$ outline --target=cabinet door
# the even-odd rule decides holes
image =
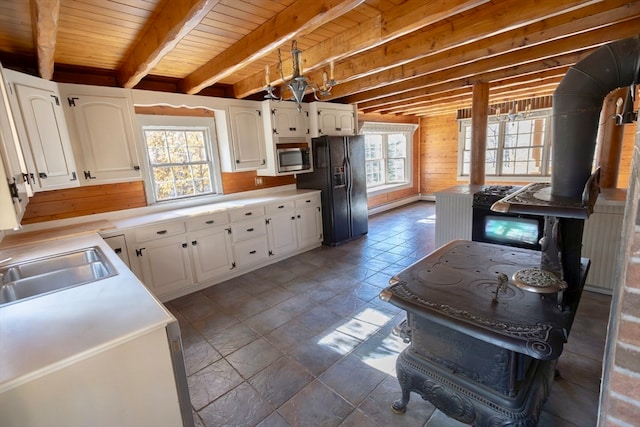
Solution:
[[[294,211],[286,211],[272,214],[266,219],[269,247],[269,256],[279,256],[293,251],[297,248],[296,229],[296,224]]]
[[[136,245],[130,256],[132,263],[138,263],[139,279],[146,285],[153,294],[160,298],[165,295],[177,290],[190,286],[193,282],[188,246],[185,235],[163,238]]]
[[[265,167],[266,163],[264,129],[262,114],[259,108],[233,106],[229,107],[232,136],[232,141],[234,160],[236,170],[255,170]]]
[[[322,218],[320,197],[316,195],[307,197],[295,201],[296,211],[296,221],[298,244],[298,248],[304,248],[315,245],[323,239]]]
[[[59,95],[56,91],[18,83],[14,83],[18,103],[28,147],[22,147],[34,191],[74,187],[79,185],[76,174],[76,170],[69,137]]]
[[[355,121],[353,112],[347,111],[327,109],[318,111],[318,131],[319,135],[345,135],[343,136],[355,135]]]
[[[308,111],[304,111],[298,112],[296,108],[272,108],[273,132],[279,137],[289,137],[306,136],[309,132],[309,126]]]
[[[126,243],[125,235],[118,235],[102,238],[114,251],[123,262],[130,268],[130,265]]]
[[[224,227],[212,227],[212,228],[200,230],[189,234],[188,239],[193,265],[195,272],[195,280],[197,283],[224,275],[234,268],[233,255],[228,229]]]
[[[107,96],[96,96],[80,94],[75,95],[72,91],[65,94],[66,109],[70,118],[69,123],[73,128],[78,147],[82,154],[82,168],[81,179],[86,183],[113,182],[140,179],[141,175],[138,157],[136,151],[132,115],[132,107],[127,97]]]

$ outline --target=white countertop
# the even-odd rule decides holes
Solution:
[[[95,232],[84,236],[65,238],[43,244],[36,244],[0,251],[0,258],[13,257],[9,264],[93,246],[99,246],[118,272],[115,276],[41,296],[6,305],[0,307],[0,393],[28,381],[64,367],[84,358],[159,328],[163,328],[176,319],[149,292],[110,248]]]
[[[286,199],[298,197],[308,194],[318,193],[321,190],[303,189],[291,189],[278,192],[274,192],[257,195],[218,202],[204,204],[200,205],[157,212],[139,214],[131,217],[119,219],[110,219],[116,230],[121,230],[165,221],[187,219],[190,217],[212,213],[225,211],[236,208],[240,208],[257,204],[276,203]],[[110,233],[102,233],[106,235]]]

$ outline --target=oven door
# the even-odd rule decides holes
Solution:
[[[485,207],[473,207],[472,238],[473,241],[491,243],[522,248],[526,249],[541,250],[540,240],[543,236],[544,226],[544,216],[530,215],[507,214],[495,212]]]

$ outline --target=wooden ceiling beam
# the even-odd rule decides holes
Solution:
[[[244,37],[240,40],[184,78],[181,84],[183,91],[189,94],[194,94],[211,85],[250,63],[268,54],[297,36],[310,32],[324,24],[329,22],[346,13],[361,4],[365,0],[316,0],[312,2],[304,0],[297,1]]]
[[[407,91],[358,103],[358,108],[362,108],[365,110],[372,108],[378,108],[383,105],[391,106],[394,105],[403,105],[411,102],[415,99],[419,99],[428,94],[440,94],[463,87],[469,87],[476,78],[491,82],[515,77],[525,75],[540,73],[542,67],[536,60],[532,62],[485,72],[481,72],[471,79],[457,79],[441,82],[435,80],[422,87],[409,91]],[[567,67],[572,65],[592,52],[594,49],[586,49],[581,51],[558,56],[551,61],[544,62],[547,69],[554,69],[558,67]]]
[[[444,103],[450,103],[458,105],[471,105],[471,100],[472,86],[466,86],[466,87],[450,91],[437,93],[414,100],[405,104],[389,106],[382,105],[377,107],[359,111],[366,113],[395,114],[410,113]],[[531,93],[542,89],[555,88],[565,75],[552,75],[544,78],[532,77],[532,81],[523,81],[513,82],[509,79],[505,80],[503,84],[496,86],[494,81],[490,84],[489,100],[494,103],[500,98],[500,102],[504,102],[531,97],[527,90]]]
[[[304,67],[306,71],[316,70],[334,60],[339,60],[355,53],[378,46],[389,41],[403,36],[418,29],[489,2],[486,0],[407,0],[407,1],[379,15],[370,18],[362,23],[305,50],[303,55]],[[235,84],[234,89],[236,98],[242,98],[264,90],[264,73],[255,74]],[[283,63],[283,74],[286,79],[290,78],[292,73],[291,59],[286,59]],[[282,77],[273,78],[272,84],[282,83]],[[273,69],[277,69],[277,64],[274,64]],[[318,77],[322,78],[320,71]]]
[[[490,88],[489,99],[489,104],[499,104],[504,102],[530,98],[540,96],[540,94],[548,95],[554,92],[562,77],[549,79],[536,86],[525,84],[510,87],[494,89]],[[463,93],[461,92],[454,96],[444,97],[437,100],[432,100],[403,109],[393,109],[387,110],[383,109],[377,112],[383,114],[419,114],[425,111],[440,109],[446,105],[445,108],[462,109],[471,107],[471,88],[465,88]]]
[[[640,2],[627,3],[623,0],[613,0],[608,2],[597,4],[546,19],[474,42],[465,44],[464,37],[460,38],[457,30],[447,35],[439,31],[435,33],[457,46],[425,56],[418,55],[413,47],[406,47],[407,55],[421,58],[405,66],[388,66],[383,70],[374,74],[367,73],[366,77],[343,83],[334,87],[330,99],[347,97],[344,102],[360,102],[358,92],[370,91],[380,86],[386,94],[389,84],[411,79],[422,74],[427,74],[442,69],[496,56],[530,47],[539,44],[543,44],[564,36],[579,33],[640,15]],[[508,19],[518,15],[518,10],[506,11]],[[342,65],[336,64],[336,74]],[[393,60],[389,59],[389,65],[394,65]],[[467,34],[462,30],[461,35]]]
[[[137,43],[130,49],[130,53],[124,59],[123,64],[117,72],[117,78],[120,85],[126,88],[131,88],[138,84],[181,40],[192,31],[220,0],[173,0],[169,2],[165,2],[165,6],[152,23],[146,26],[147,30],[138,39]]]
[[[39,75],[44,79],[49,80],[53,77],[57,36],[59,12],[60,8],[60,0],[30,0],[34,44],[37,58]]]
[[[410,101],[406,100],[402,103],[390,104],[378,104],[372,107],[370,106],[358,105],[360,111],[367,113],[386,111],[397,113],[404,109],[409,109],[419,105],[423,105],[432,102],[449,102],[450,99],[458,97],[471,96],[472,85],[453,89],[448,88],[439,92],[435,87],[426,95]],[[553,69],[497,80],[491,81],[491,86],[490,97],[497,93],[503,93],[511,88],[528,87],[534,88],[544,84],[550,81],[558,81],[562,79],[568,70],[569,66],[562,66]]]
[[[485,59],[449,68],[394,84],[349,96],[344,99],[348,103],[358,103],[384,97],[388,98],[390,93],[407,99],[424,94],[425,88],[437,82],[453,82],[459,86],[470,84],[481,79],[480,74],[496,71],[513,76],[517,75],[519,68],[526,69],[530,72],[563,65],[558,63],[558,58],[571,53],[597,47],[612,41],[637,35],[637,28],[640,28],[640,17],[634,19],[592,31],[560,39]]]

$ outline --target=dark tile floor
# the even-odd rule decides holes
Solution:
[[[401,395],[394,371],[396,355],[406,347],[390,330],[404,318],[404,313],[376,297],[390,277],[434,249],[435,204],[427,202],[415,203],[371,217],[368,235],[334,248],[321,247],[170,302],[168,306],[180,321],[192,404],[197,426],[419,426],[438,427],[463,425],[450,419],[413,393],[405,415],[394,415],[388,406]],[[555,382],[539,423],[543,427],[595,427],[602,357],[610,297],[585,291],[569,341],[559,362],[562,378]]]

